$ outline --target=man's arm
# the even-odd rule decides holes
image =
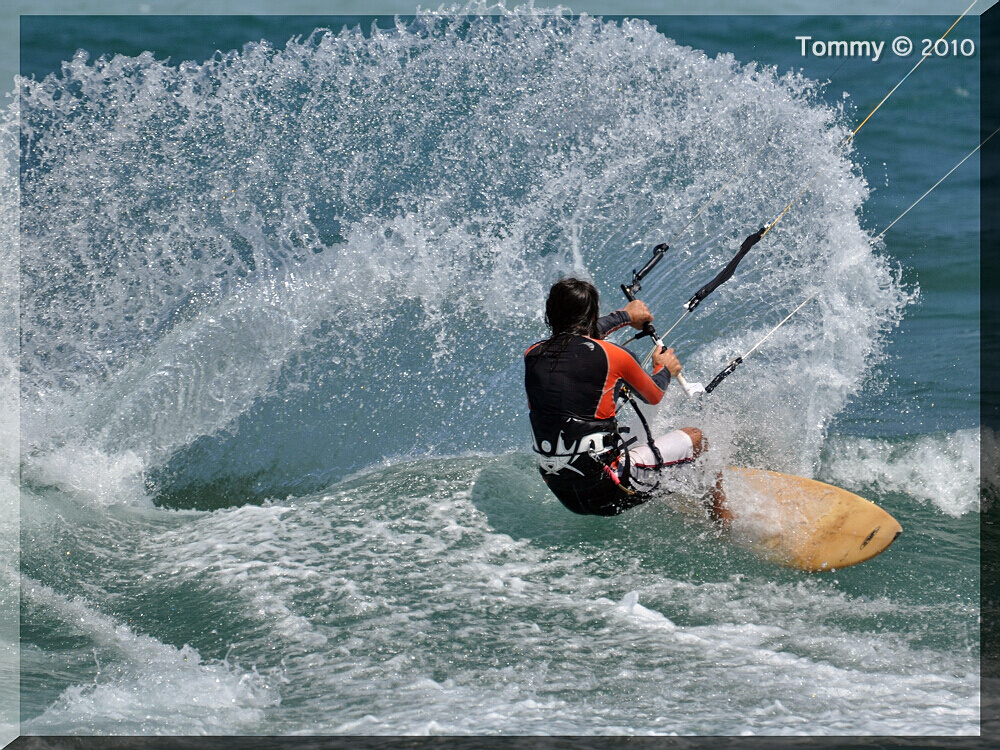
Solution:
[[[653,316],[643,302],[639,300],[633,300],[628,303],[625,308],[613,312],[598,319],[597,323],[598,337],[603,338],[626,325],[630,325],[640,331],[647,322],[652,322]]]
[[[601,317],[597,321],[598,338],[604,338],[612,332],[630,324],[631,318],[626,311],[622,309]]]

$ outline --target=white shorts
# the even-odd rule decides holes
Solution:
[[[629,449],[632,483],[640,490],[650,490],[658,484],[660,488],[669,491],[680,491],[685,488],[690,488],[691,478],[687,476],[688,471],[677,471],[686,464],[691,465],[694,459],[694,449],[691,437],[683,430],[676,430],[659,437],[654,441],[662,458],[664,469],[656,471],[656,457],[648,444],[637,444]]]

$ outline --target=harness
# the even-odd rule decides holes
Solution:
[[[556,496],[573,512],[588,514],[613,515],[643,502],[659,485],[640,491],[631,485],[631,461],[627,447],[639,439],[634,437],[626,441],[621,434],[629,429],[618,425],[616,419],[599,420],[563,419],[555,423],[548,423],[532,414],[533,447],[543,479]],[[659,469],[663,466],[661,454],[655,446],[647,423],[633,399],[629,397],[644,426]]]
[[[555,425],[545,424],[539,419],[532,418],[533,449],[537,456],[539,467],[543,475],[553,475],[565,472],[585,477],[594,474],[593,466],[583,459],[587,458],[603,466],[612,466],[624,455],[627,461],[627,452],[615,420],[584,420],[573,418],[565,418]]]

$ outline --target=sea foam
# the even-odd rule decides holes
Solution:
[[[993,437],[983,441],[979,430],[970,429],[901,439],[878,439],[853,436],[833,436],[826,443],[819,478],[830,483],[858,490],[871,489],[879,493],[902,493],[932,505],[943,513],[957,517],[969,512],[978,512],[980,508],[980,449],[996,442]]]

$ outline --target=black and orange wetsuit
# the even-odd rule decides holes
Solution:
[[[534,345],[525,352],[525,379],[535,451],[538,455],[541,473],[547,485],[567,508],[581,514],[615,515],[646,500],[647,496],[628,487],[628,452],[620,435],[616,420],[615,404],[623,381],[645,402],[655,404],[660,401],[670,379],[669,371],[658,366],[651,377],[631,352],[613,343],[576,334],[562,334]],[[618,311],[598,319],[598,333],[601,337],[629,323],[629,313]]]

